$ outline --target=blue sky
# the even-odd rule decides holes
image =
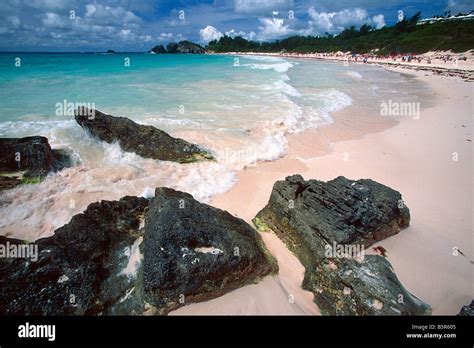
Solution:
[[[405,16],[410,16],[420,10],[425,18],[451,9],[453,14],[474,10],[474,0],[414,0],[410,1],[394,0],[176,0],[0,0],[0,51],[100,51],[111,49],[118,51],[145,51],[156,45],[179,41],[185,39],[204,44],[223,35],[240,35],[253,40],[267,41],[295,35],[313,35],[336,34],[345,28],[354,25],[358,27],[365,23],[378,27],[395,23],[398,17],[398,11],[403,11]]]

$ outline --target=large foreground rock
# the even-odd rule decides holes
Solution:
[[[144,313],[166,314],[171,310],[185,304],[219,296],[230,290],[256,280],[276,269],[276,264],[267,253],[257,232],[244,222],[225,212],[197,202],[189,195],[168,189],[157,189],[157,197],[152,200],[136,197],[125,197],[118,201],[103,201],[89,205],[86,211],[73,217],[69,223],[55,231],[52,237],[44,238],[30,244],[0,236],[0,252],[5,253],[6,248],[33,248],[29,258],[5,258],[12,255],[0,254],[0,315],[140,315]],[[187,208],[180,209],[181,199]]]
[[[257,232],[248,224],[225,211],[197,202],[191,195],[167,188],[158,188],[147,216],[144,253],[144,283],[146,301],[155,306],[160,313],[166,313],[187,303],[201,301],[214,298],[243,285],[256,282],[265,275],[277,271],[276,261],[270,256]]]
[[[48,142],[47,138],[39,136],[33,136],[22,138],[0,138],[0,172],[9,173],[25,171],[24,176],[29,178],[36,177],[42,177],[53,171],[58,171],[71,164],[70,158],[61,150],[53,150]]]
[[[101,140],[110,143],[117,141],[123,150],[130,152],[134,152],[142,157],[168,161],[173,161],[181,163],[186,163],[193,162],[205,159],[213,159],[212,155],[198,146],[190,143],[184,140],[172,137],[165,132],[151,126],[140,125],[129,119],[124,117],[116,117],[108,115],[96,110],[91,110],[84,107],[76,109],[75,118],[79,125]]]
[[[409,211],[403,202],[400,193],[372,180],[361,180],[355,181],[340,177],[328,182],[313,180],[305,181],[299,174],[275,183],[269,202],[258,214],[253,222],[262,229],[270,228],[281,238],[300,260],[306,269],[303,287],[313,292],[316,302],[324,314],[336,314],[363,315],[367,314],[394,315],[417,315],[430,313],[430,307],[409,293],[398,280],[389,262],[381,256],[364,256],[364,249],[374,243],[397,233],[409,224],[410,218]]]
[[[74,216],[71,222],[55,231],[54,236],[41,239],[28,246],[37,248],[37,260],[22,258],[0,258],[0,315],[10,314],[31,315],[83,315],[112,314],[141,314],[143,310],[143,302],[139,299],[140,292],[137,288],[139,275],[138,268],[140,261],[137,250],[142,234],[140,226],[149,203],[148,199],[135,197],[126,197],[118,201],[111,202],[107,201],[91,204],[84,213]],[[0,245],[21,245],[25,242],[0,237]]]

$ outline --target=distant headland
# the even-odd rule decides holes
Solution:
[[[184,40],[177,43],[169,43],[166,48],[162,45],[158,45],[152,48],[148,53],[157,54],[164,54],[168,53],[173,54],[201,54],[205,53],[205,49],[201,46],[195,43],[188,41]]]

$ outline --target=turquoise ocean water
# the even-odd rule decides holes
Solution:
[[[75,167],[51,176],[37,187],[24,187],[0,196],[0,204],[4,205],[0,213],[0,234],[6,234],[22,227],[27,232],[40,226],[36,235],[47,235],[54,228],[68,222],[72,214],[84,210],[88,203],[101,199],[117,199],[124,195],[152,195],[154,186],[168,186],[189,192],[199,199],[207,202],[213,195],[229,190],[235,180],[235,171],[261,160],[274,160],[285,153],[288,134],[332,123],[331,113],[352,105],[361,106],[377,114],[382,99],[410,97],[412,101],[417,87],[408,79],[373,66],[287,59],[272,57],[200,55],[0,53],[0,137],[47,136],[53,147],[67,149],[75,158]],[[106,144],[90,137],[75,122],[72,115],[60,110],[58,105],[71,105],[86,103],[108,114],[128,117],[139,123],[152,125],[210,149],[218,159],[217,163],[201,163],[186,165],[149,160],[121,150],[117,144]]]

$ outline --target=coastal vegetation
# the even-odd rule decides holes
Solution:
[[[464,52],[474,48],[474,20],[461,20],[419,24],[421,13],[419,12],[410,18],[406,18],[392,26],[387,26],[377,30],[366,23],[359,28],[353,27],[347,28],[338,35],[312,36],[294,36],[272,42],[263,42],[249,41],[241,37],[233,37],[225,36],[217,40],[209,42],[208,50],[218,53],[231,52],[274,52],[313,53],[347,51],[361,54],[370,52],[380,55],[400,53],[414,53],[419,54],[435,50],[451,50],[455,52]]]

